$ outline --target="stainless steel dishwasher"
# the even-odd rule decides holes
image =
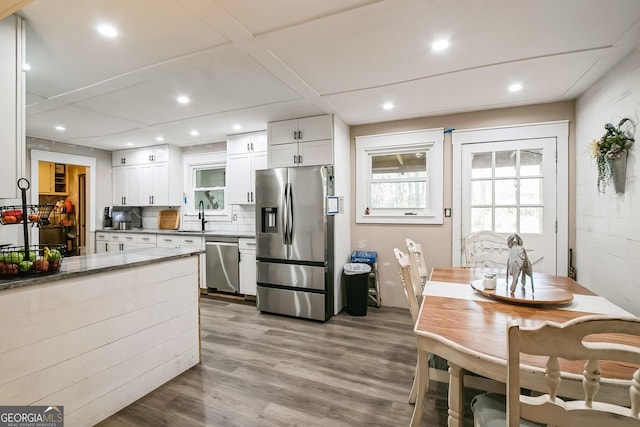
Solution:
[[[205,236],[206,246],[206,285],[209,290],[232,293],[239,293],[239,251],[237,238],[221,237]]]

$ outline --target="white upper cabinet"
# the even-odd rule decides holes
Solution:
[[[226,199],[228,204],[255,204],[255,170],[265,169],[267,156],[267,132],[255,132],[235,135],[230,135],[227,140],[226,186],[227,190]]]
[[[267,136],[266,132],[262,131],[260,132],[256,132],[232,135],[227,136],[227,155],[244,154],[260,152],[266,152],[267,148]]]
[[[118,206],[140,206],[140,169],[136,166],[113,167],[113,205]]]
[[[268,168],[330,164],[333,164],[333,117],[329,115],[325,115],[268,123],[268,164]]]
[[[329,115],[318,116],[268,123],[269,145],[315,141],[333,139],[332,115]]]
[[[2,154],[0,158],[0,169],[3,177],[0,181],[0,198],[18,198],[20,193],[17,187],[17,180],[25,176],[25,74],[21,66],[25,62],[24,49],[24,20],[14,15],[10,15],[0,21],[0,143],[2,147]]]
[[[130,149],[128,150],[121,150],[112,152],[112,166],[114,167],[118,166],[133,165],[135,164],[134,157],[136,153],[136,149]]]
[[[180,149],[174,146],[165,145],[112,152],[113,178],[113,185],[114,193],[113,204],[117,206],[121,205],[140,206],[176,206],[181,204],[182,188],[182,165]]]
[[[154,146],[135,149],[120,150],[112,152],[112,166],[141,165],[162,162],[168,162],[170,159],[170,149],[169,145],[163,145],[159,146]]]

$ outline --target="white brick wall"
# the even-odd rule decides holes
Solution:
[[[640,291],[640,280],[637,275],[640,269],[640,58],[640,47],[629,56],[577,100],[576,119],[576,265],[579,282],[594,291],[635,314],[640,316],[640,300],[636,297]],[[603,125],[608,122],[616,124],[624,117],[629,117],[635,124],[635,143],[629,153],[627,167],[626,190],[624,194],[615,194],[612,188],[608,187],[605,194],[599,194],[596,186],[597,172],[595,161],[590,156],[588,147],[590,142],[601,137],[605,131]]]

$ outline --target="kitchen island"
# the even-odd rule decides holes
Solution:
[[[89,255],[64,259],[60,273],[0,282],[0,401],[4,405],[64,405],[66,426],[93,425],[119,410],[198,363],[200,359],[199,318],[199,267],[201,248],[146,248],[114,253]]]

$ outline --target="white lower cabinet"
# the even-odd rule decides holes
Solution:
[[[145,247],[156,247],[156,234],[152,233],[135,233],[113,232],[96,232],[96,253],[118,252],[129,249]]]
[[[175,248],[184,247],[192,247],[202,249],[204,249],[204,236],[180,236],[157,234],[157,247]],[[199,264],[200,266],[199,277],[200,289],[207,289],[205,277],[206,272],[205,269],[205,258],[204,254],[199,255],[200,260]]]
[[[155,234],[138,234],[137,237],[137,246],[138,248],[149,247],[156,247],[157,245],[157,235]]]
[[[180,248],[193,248],[204,249],[204,236],[200,235],[176,235],[157,233],[142,233],[120,232],[116,231],[110,232],[106,232],[100,231],[95,234],[96,253],[119,252],[127,249],[149,247]],[[252,257],[253,261],[245,263],[245,268],[254,270],[245,272],[248,291],[242,291],[242,275],[241,278],[241,292],[251,295],[256,295],[255,272],[255,239],[239,239],[242,241],[246,241],[245,248],[247,252],[246,258]],[[205,259],[204,254],[200,254],[200,287],[206,290],[205,269]]]
[[[110,233],[106,232],[96,232],[96,238],[95,236],[96,244],[96,250],[95,252],[99,254],[108,252]]]
[[[255,239],[241,238],[238,241],[240,255],[239,270],[239,282],[240,293],[248,295],[256,296],[256,280],[256,243]]]
[[[108,252],[117,252],[135,248],[137,247],[137,235],[129,233],[109,233],[110,235],[108,248]]]

